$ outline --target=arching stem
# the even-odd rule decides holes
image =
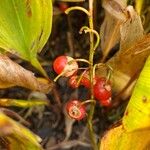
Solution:
[[[65,13],[68,14],[72,11],[75,10],[79,10],[85,13],[86,14],[88,15],[86,16],[90,16],[90,14],[85,8],[77,6],[73,6],[75,7],[71,7],[66,10]]]
[[[95,44],[94,45],[94,49],[93,47],[94,52],[98,46],[100,42],[100,38],[99,33],[95,30],[88,28],[90,27],[84,26],[80,29],[79,33],[81,34],[84,30],[85,33],[92,33],[96,35],[96,39],[97,39]]]

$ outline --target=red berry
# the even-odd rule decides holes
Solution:
[[[68,77],[73,75],[73,74],[77,72],[78,68],[78,64],[77,63],[72,57],[66,56],[61,56],[57,57],[54,61],[53,65],[54,71],[58,74],[62,73],[63,70],[64,72],[64,74],[62,76]]]
[[[82,102],[78,100],[71,100],[67,102],[66,106],[66,110],[69,116],[73,119],[78,120],[78,121],[83,119],[86,115],[86,110],[84,105],[82,105]]]
[[[61,2],[60,4],[59,2],[59,8],[63,13],[67,8],[68,10],[68,5],[65,3]]]
[[[100,103],[102,106],[107,106],[105,107],[111,106],[112,102],[111,104],[111,96],[110,98],[105,100],[101,100]]]
[[[87,88],[90,88],[91,84],[90,83],[89,75],[85,74],[82,79],[81,81],[81,85],[83,85]],[[95,77],[93,80],[93,85],[95,85],[98,77]]]
[[[81,85],[85,86],[86,88],[90,88],[90,80],[85,76],[83,76],[81,80]]]
[[[97,78],[96,80],[96,84],[94,86],[94,94],[95,98],[101,102],[101,104],[104,104],[106,101],[109,102],[111,98],[112,93],[111,90],[111,86],[109,82],[106,83],[106,79],[104,78]]]
[[[69,80],[69,86],[72,88],[78,88],[77,82],[78,76],[71,76]]]

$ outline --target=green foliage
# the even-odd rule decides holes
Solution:
[[[51,31],[52,19],[52,1],[50,0],[2,0],[0,6],[0,47],[8,51],[17,55],[26,60],[32,62],[30,63],[46,76],[46,74],[39,63],[36,57],[37,57],[37,53],[40,52],[43,47],[48,39],[49,36]]]
[[[123,123],[127,131],[132,131],[140,129],[149,128],[150,126],[150,90],[150,68],[150,57],[148,58],[143,70],[142,71],[139,79],[138,80],[135,88],[131,98],[127,107],[126,110],[125,114],[123,118]]]

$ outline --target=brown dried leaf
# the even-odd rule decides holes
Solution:
[[[104,0],[103,2],[103,6],[106,11],[110,13],[108,14],[112,14],[110,15],[113,16],[113,17],[119,19],[117,20],[122,20],[122,21],[126,20],[127,16],[126,11],[125,13],[125,9],[127,5],[127,0],[119,0],[121,1],[115,0]]]
[[[124,89],[124,87],[128,85],[128,83],[134,79],[136,77],[137,77],[143,67],[145,62],[147,58],[150,54],[150,34],[143,36],[142,38],[128,48],[128,49],[118,52],[118,54],[109,61],[108,64],[112,66],[113,70],[112,79],[113,89],[116,93],[116,94],[120,92]],[[126,93],[126,94],[130,94],[131,93]],[[132,87],[133,89],[133,84]],[[131,92],[131,90],[129,91]],[[126,96],[128,95],[124,95]],[[134,83],[135,85],[135,82]]]
[[[104,57],[103,60],[104,61],[108,54],[111,49],[112,48],[119,42],[120,36],[119,31],[120,33],[120,25],[127,20],[128,16],[125,10],[126,6],[126,0],[117,1],[113,0],[104,0],[103,2],[103,6],[105,10],[105,18],[103,24],[102,24],[100,32],[102,36],[101,37],[101,49],[102,47]]]
[[[140,17],[137,14],[130,5],[126,10],[127,10],[130,16],[130,18],[125,22],[120,25],[120,34],[121,38],[120,45],[120,50],[116,53],[117,54],[113,57],[107,62],[113,69],[112,79],[113,89],[115,93],[119,93],[128,83],[131,79],[132,80],[136,75],[137,77],[144,64],[146,59],[150,53],[149,48],[150,50],[150,35],[145,35],[144,37],[143,30],[143,29]],[[98,74],[102,74],[101,73],[99,68]],[[106,71],[105,74],[107,74]]]
[[[107,55],[106,52],[107,54],[109,50],[116,45],[117,42],[119,42],[120,35],[119,34],[119,29],[121,22],[114,18],[108,13],[106,11],[105,16],[105,18],[103,23],[101,27],[100,34],[101,32],[101,47],[103,51],[104,56],[105,55]]]
[[[52,87],[52,83],[44,79],[36,78],[32,72],[25,69],[16,63],[14,62],[5,55],[0,54],[0,88],[6,88],[14,86],[19,86],[24,87],[29,89],[46,93],[50,91]]]
[[[128,8],[127,6],[127,10],[129,13],[131,18],[129,19],[124,23],[120,26],[120,35],[121,39],[120,44],[120,51],[125,51],[127,50],[139,40],[143,37],[144,30],[143,27],[140,16],[138,15],[137,14],[133,8],[134,7],[129,6]]]

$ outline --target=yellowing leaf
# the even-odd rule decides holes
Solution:
[[[0,47],[8,51],[17,55],[26,60],[31,62],[31,64],[39,70],[46,76],[46,74],[44,70],[43,70],[36,57],[37,56],[37,52],[41,51],[49,36],[51,31],[52,19],[52,0],[2,0],[0,6]]]
[[[136,84],[136,86],[133,93],[126,110],[125,114],[123,118],[123,123],[124,127],[127,131],[131,131],[146,128],[150,128],[150,56],[147,60],[147,61],[141,74],[140,73],[140,77],[138,80]]]
[[[149,150],[150,146],[150,131],[149,129],[141,130],[133,132],[127,132],[122,125],[112,129],[106,133],[104,137],[102,138],[100,150]]]
[[[123,150],[121,149],[130,150],[134,149],[137,150],[146,150],[150,148],[150,57],[148,57],[148,58],[143,69],[137,82],[134,90],[128,105],[125,112],[122,120],[122,124],[118,127],[116,127],[107,132],[101,141],[101,150]]]
[[[42,150],[42,148],[39,143],[41,140],[41,139],[26,128],[24,127],[20,124],[11,119],[5,115],[1,112],[0,113],[0,137],[4,139],[4,141],[7,141],[6,147],[10,148],[8,149],[11,150]]]

